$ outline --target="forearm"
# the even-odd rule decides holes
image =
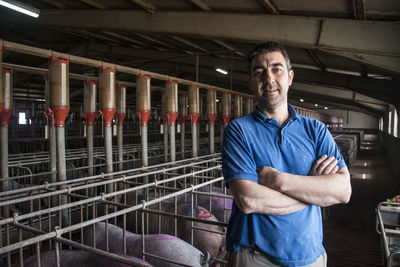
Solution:
[[[278,173],[277,183],[272,186],[264,183],[265,179],[261,179],[260,183],[270,187],[284,194],[292,197],[300,201],[310,204],[321,206],[323,207],[341,203],[346,203],[350,200],[351,193],[350,176],[346,168],[343,168],[334,174],[311,176],[303,176],[286,173]]]
[[[294,198],[272,189],[248,180],[238,179],[229,184],[236,204],[242,212],[247,214],[252,213],[260,213],[270,215],[282,215],[292,213],[308,206],[308,205]]]

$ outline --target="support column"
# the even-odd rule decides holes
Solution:
[[[142,166],[147,168],[148,164],[148,135],[147,130],[148,120],[150,116],[151,112],[151,95],[150,86],[151,76],[145,75],[139,73],[137,77],[136,84],[136,105],[137,115],[140,121],[141,127],[141,134],[142,154],[141,152],[142,160]],[[147,176],[144,183],[148,183]]]
[[[167,106],[166,93],[164,89],[162,92],[162,109],[161,113],[163,121],[163,132],[164,154],[164,162],[168,162],[168,123]]]
[[[180,93],[179,96],[179,111],[181,123],[181,151],[182,155],[181,159],[184,159],[185,155],[184,156],[185,148],[185,128],[186,120],[188,113],[188,95],[184,93]]]
[[[1,73],[0,78],[0,84],[2,87],[3,81],[3,77],[2,58],[3,48],[4,47],[0,46],[0,75]],[[3,90],[0,90],[0,115],[1,115],[4,105],[4,103]]]
[[[210,154],[211,154],[215,153],[215,149],[214,144],[215,143],[214,138],[214,126],[217,114],[216,103],[216,90],[214,89],[209,88],[207,91],[207,115],[209,123],[209,142]]]
[[[50,85],[49,80],[48,74],[46,74],[44,78],[45,78],[45,111],[46,111],[45,115],[47,119],[48,130],[49,134],[49,157],[50,159],[49,164],[49,169],[52,173],[50,178],[50,182],[53,183],[57,182],[57,147],[56,130],[55,123],[54,114],[50,107],[51,107]],[[55,204],[57,200],[53,197],[53,203]]]
[[[192,157],[195,157],[194,158],[198,156],[198,143],[197,134],[198,136],[197,127],[197,123],[200,115],[199,102],[199,87],[192,85],[190,85],[188,90],[189,100],[189,117],[191,118],[192,132]]]
[[[84,113],[83,115],[86,120],[86,126],[87,149],[88,159],[87,157],[88,167],[88,176],[94,176],[94,171],[93,167],[94,163],[93,148],[93,138],[94,132],[93,127],[94,121],[96,117],[96,109],[97,87],[97,81],[93,80],[85,80],[84,85]]]
[[[118,170],[121,171],[123,170],[123,125],[124,119],[126,115],[126,90],[127,86],[122,84],[118,84],[117,89],[117,97],[116,95],[117,105],[116,114],[118,126],[117,132],[118,138],[117,137],[118,143],[117,142],[118,149]]]
[[[251,114],[253,112],[254,108],[253,109],[254,104],[253,101],[254,103],[253,97],[247,97],[246,100],[246,113],[245,115]]]
[[[234,119],[235,119],[239,118],[243,116],[243,100],[242,95],[236,94],[235,93],[234,104]]]
[[[170,146],[170,159],[172,163],[176,160],[176,156],[175,133],[175,124],[178,114],[178,86],[177,82],[169,80],[167,80],[166,83],[166,99],[167,115],[169,123]]]
[[[222,98],[222,117],[223,123],[221,127],[221,144],[222,146],[222,141],[224,129],[228,124],[230,120],[231,112],[231,93],[227,92],[224,92]]]
[[[8,163],[8,123],[13,111],[13,70],[7,69],[2,69],[2,87],[3,105],[3,109],[0,116],[1,140],[1,180],[2,178],[1,188],[2,192],[8,191],[9,186],[9,182],[7,179],[9,178]],[[10,217],[9,206],[4,206],[2,210],[2,217],[6,218]]]
[[[64,124],[70,108],[69,103],[69,61],[64,59],[52,57],[50,59],[49,74],[50,96],[50,107],[54,115],[56,131],[57,161],[58,182],[66,181],[66,170],[65,147],[65,131]],[[61,226],[64,227],[68,226],[69,222],[67,209],[61,210]],[[67,204],[67,197],[64,193],[61,197],[61,205]],[[61,185],[58,189],[65,189],[66,185]]]
[[[104,144],[105,148],[106,168],[106,173],[113,173],[112,134],[112,120],[115,114],[116,110],[116,80],[115,76],[116,72],[114,68],[109,68],[101,67],[99,70],[99,83],[100,105],[100,110],[103,117],[104,129]],[[113,192],[113,184],[108,184],[107,189],[107,193]]]

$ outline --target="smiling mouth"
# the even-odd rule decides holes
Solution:
[[[278,89],[264,89],[263,92],[264,95],[270,95],[274,94],[278,92]]]

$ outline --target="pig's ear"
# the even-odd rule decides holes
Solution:
[[[209,260],[210,262],[211,257],[210,253],[206,251],[207,252],[203,252],[203,255],[201,259],[201,266],[208,266]]]

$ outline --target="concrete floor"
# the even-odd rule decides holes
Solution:
[[[379,235],[376,233],[375,226],[376,217],[375,212],[378,203],[394,196],[400,193],[399,186],[394,179],[384,152],[378,143],[366,142],[361,145],[360,153],[350,169],[353,193],[350,202],[346,205],[337,205],[329,208],[329,214],[324,226],[324,243],[328,256],[328,267],[334,267],[361,266],[382,266],[382,260]]]

